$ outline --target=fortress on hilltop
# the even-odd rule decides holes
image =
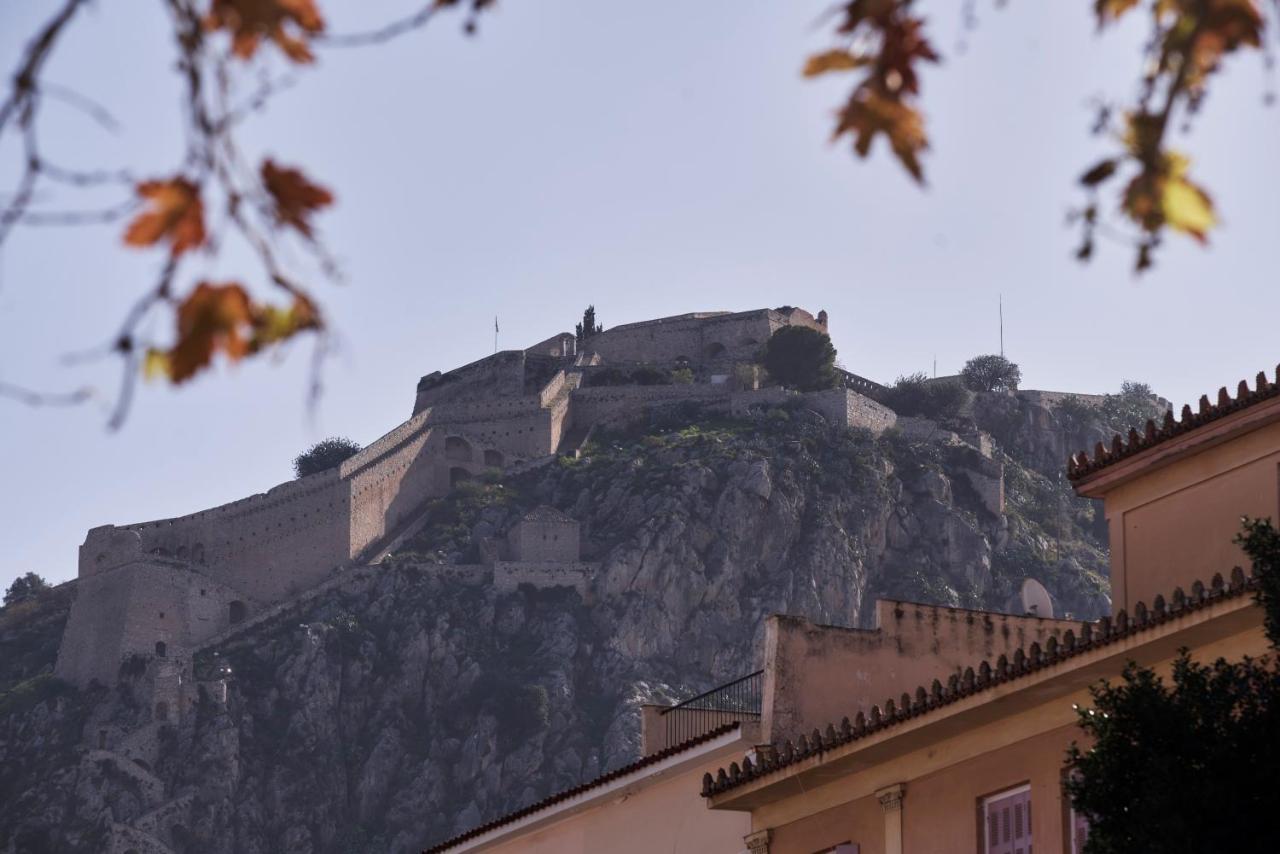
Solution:
[[[93,528],[80,548],[77,593],[55,666],[57,676],[79,685],[116,683],[123,666],[145,668],[153,685],[152,705],[157,723],[173,722],[197,699],[192,655],[299,600],[340,582],[348,568],[372,565],[421,525],[428,502],[489,468],[513,474],[577,451],[598,426],[617,426],[666,408],[694,402],[715,411],[744,412],[755,404],[775,404],[797,393],[761,387],[755,363],[762,345],[778,329],[791,325],[827,331],[827,314],[785,307],[741,312],[694,313],[624,325],[586,335],[558,334],[524,350],[506,350],[446,373],[432,372],[419,381],[410,418],[339,466],[221,506],[170,519]],[[574,587],[587,594],[594,566],[580,561],[577,522],[547,507],[529,513],[486,552],[486,577],[500,591],[524,584]],[[842,387],[804,395],[806,404],[835,422],[880,432],[895,423],[895,413],[867,397],[879,386],[847,373]]]

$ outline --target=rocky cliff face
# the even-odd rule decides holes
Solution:
[[[104,838],[128,839],[138,851],[265,852],[406,852],[632,760],[638,752],[638,704],[697,692],[755,669],[764,617],[780,611],[827,623],[866,625],[876,595],[1003,610],[1024,576],[1039,578],[1052,593],[1058,611],[1089,619],[1106,611],[1106,554],[1096,507],[1073,497],[1059,473],[1069,448],[1088,446],[1101,426],[1067,427],[1051,411],[1011,397],[983,396],[960,422],[943,426],[915,420],[882,437],[831,428],[813,411],[774,409],[740,421],[713,420],[691,411],[678,421],[596,439],[581,459],[560,461],[510,480],[468,484],[433,508],[428,525],[383,565],[351,571],[348,582],[199,656],[197,674],[229,677],[226,701],[207,693],[180,725],[156,727],[156,761],[144,768],[88,747],[103,726],[148,727],[150,711],[132,698],[144,693],[154,663],[136,662],[115,692],[75,693],[40,678],[0,697],[1,851],[100,850]],[[585,559],[600,563],[594,590],[585,598],[569,588],[495,593],[480,573],[447,568],[474,563],[522,512],[546,502],[582,522]],[[992,447],[982,439],[978,424],[999,436]]]

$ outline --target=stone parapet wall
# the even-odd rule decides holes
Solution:
[[[890,409],[861,394],[846,388],[838,388],[806,393],[804,397],[805,402],[832,422],[848,427],[866,429],[877,435],[894,426],[899,420],[897,415]]]
[[[494,589],[500,593],[511,593],[526,584],[539,589],[566,587],[574,588],[584,597],[589,594],[595,577],[598,573],[599,565],[594,563],[520,562],[501,562],[494,562],[492,581]]]

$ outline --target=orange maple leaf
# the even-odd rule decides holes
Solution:
[[[165,239],[169,240],[171,254],[176,256],[188,250],[197,248],[205,242],[203,207],[197,186],[184,178],[179,177],[161,181],[146,181],[137,185],[137,193],[149,202],[149,208],[137,216],[126,229],[124,241],[127,245],[140,247],[153,245]]]
[[[277,223],[291,225],[308,237],[312,237],[312,227],[308,217],[318,209],[332,204],[334,197],[328,189],[310,182],[302,172],[296,169],[278,166],[268,158],[262,163],[261,176],[264,184],[274,203]]]
[[[182,383],[209,365],[217,352],[221,351],[234,362],[249,352],[249,342],[246,333],[252,321],[251,305],[247,292],[239,283],[229,282],[219,285],[201,281],[179,306],[177,312],[178,339],[168,354],[168,374],[174,384]]]
[[[226,29],[232,36],[232,53],[244,60],[252,58],[263,38],[273,41],[292,61],[309,64],[314,58],[307,40],[309,36],[323,32],[325,24],[313,0],[214,0],[204,23],[207,30]]]

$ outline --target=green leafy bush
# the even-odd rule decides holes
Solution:
[[[356,443],[344,437],[331,437],[315,444],[294,459],[295,476],[301,478],[334,468],[360,451],[361,447]]]
[[[893,386],[886,392],[884,403],[900,415],[911,417],[919,416],[943,420],[956,417],[970,396],[965,388],[958,383],[947,381],[931,381],[923,372],[899,377]]]

